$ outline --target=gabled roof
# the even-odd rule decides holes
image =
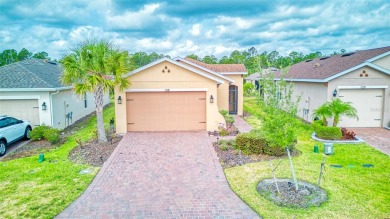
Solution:
[[[230,82],[230,83],[234,83],[235,82],[234,80],[223,75],[217,72],[211,70],[207,68],[190,61],[186,59],[184,59],[180,57],[177,57],[173,59],[180,62],[183,62],[196,67],[212,74],[224,79]]]
[[[220,84],[224,84],[223,80],[219,79],[220,78],[215,77],[203,72],[196,69],[188,66],[179,62],[166,57],[160,59],[132,71],[123,77],[127,77],[133,75],[151,67],[161,63],[165,61],[169,62],[173,64],[181,67],[200,75],[207,78],[215,81]]]
[[[65,86],[61,84],[60,78],[62,70],[59,63],[45,60],[35,59],[33,58],[6,65],[0,67],[0,89],[4,90],[6,89],[27,88],[36,89],[41,88],[45,89],[52,88],[64,88]]]
[[[245,78],[247,80],[253,81],[258,80],[262,77],[261,76],[260,72],[256,72],[250,75]],[[266,69],[262,69],[262,74],[264,75],[268,73],[268,72],[272,72],[274,73],[278,71],[279,71],[279,69],[272,67]]]
[[[322,82],[326,82],[335,78],[343,75],[361,67],[369,66],[378,70],[383,69],[383,68],[369,62],[383,57],[390,52],[390,46],[387,47],[366,50],[358,51],[351,53],[341,54],[327,57],[317,58],[312,60],[308,60],[292,65],[288,70],[288,72],[285,78],[294,81],[303,81]],[[381,72],[387,73],[388,69]]]
[[[185,60],[187,60],[197,65],[204,67],[213,71],[216,72],[223,74],[247,74],[247,70],[243,64],[209,64],[199,61],[186,57]]]

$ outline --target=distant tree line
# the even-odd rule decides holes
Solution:
[[[187,57],[210,64],[244,64],[248,70],[248,73],[251,74],[257,71],[259,65],[263,68],[273,67],[282,68],[295,64],[308,59],[313,59],[326,56],[320,52],[314,52],[307,54],[300,52],[293,51],[286,56],[281,55],[276,51],[269,52],[265,51],[260,54],[253,46],[247,50],[240,51],[236,50],[232,52],[229,56],[224,56],[219,59],[213,55],[207,55],[202,58],[194,54],[187,55]],[[46,52],[40,52],[33,54],[24,48],[18,52],[13,49],[4,50],[0,55],[0,66],[31,58],[46,59],[50,60],[50,58]],[[141,67],[164,57],[170,58],[170,56],[162,54],[158,54],[155,52],[150,53],[142,52],[136,52],[132,54],[129,54],[131,58],[132,70]],[[342,54],[346,52],[346,50],[341,48],[340,52],[334,52],[330,55]]]
[[[300,62],[305,60],[318,58],[326,56],[320,52],[315,52],[307,54],[303,54],[302,52],[298,52],[294,51],[285,56],[280,55],[279,52],[275,51],[269,52],[265,51],[259,54],[255,47],[251,47],[250,49],[242,51],[235,50],[228,56],[224,56],[219,59],[212,55],[207,55],[202,58],[194,54],[188,55],[187,57],[210,64],[244,64],[247,69],[249,74],[255,73],[258,68],[259,63],[262,68],[275,67],[280,69]],[[346,49],[341,49],[340,52],[334,52],[330,55],[342,54],[346,52]]]
[[[27,59],[33,58],[42,59],[46,59],[50,60],[50,58],[46,52],[42,51],[43,52],[38,52],[34,54],[26,49],[24,48],[18,52],[17,50],[13,49],[9,49],[5,50],[0,53],[0,66],[6,65],[9,64]]]

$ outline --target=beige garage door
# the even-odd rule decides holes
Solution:
[[[38,100],[0,100],[0,115],[6,115],[14,117],[18,119],[26,120],[30,121],[33,126],[37,126],[40,125],[39,110]]]
[[[206,100],[205,92],[150,92],[146,93],[127,93],[127,131],[173,131],[196,130],[206,130]]]
[[[381,127],[382,123],[383,99],[383,89],[366,89],[364,90],[340,90],[339,96],[341,100],[351,102],[353,106],[357,109],[358,117],[359,115],[359,120],[342,117],[339,124],[340,127]]]

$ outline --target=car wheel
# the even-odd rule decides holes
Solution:
[[[6,145],[5,141],[1,140],[0,143],[0,157],[4,155],[5,155],[6,151]]]
[[[30,128],[32,127],[27,127],[25,131],[25,136],[24,134],[25,139],[29,140],[31,138],[30,135],[32,129]]]

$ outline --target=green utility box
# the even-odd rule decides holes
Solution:
[[[324,143],[324,153],[327,155],[335,154],[334,153],[333,143]]]

